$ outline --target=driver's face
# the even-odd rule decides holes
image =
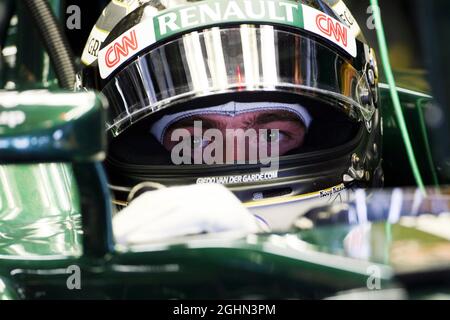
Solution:
[[[245,139],[245,151],[251,151],[251,149],[258,149],[260,138],[268,142],[269,148],[271,143],[277,143],[279,147],[279,155],[281,156],[302,146],[304,142],[306,130],[304,125],[294,113],[287,111],[261,111],[244,113],[236,116],[230,116],[219,114],[200,115],[181,120],[170,127],[164,136],[163,145],[170,152],[180,141],[172,141],[171,137],[173,132],[178,129],[184,129],[190,132],[191,138],[200,139],[200,143],[198,147],[204,148],[211,142],[203,136],[205,131],[209,129],[215,129],[219,130],[224,138],[227,137],[227,132],[234,131],[234,139],[239,139],[248,130],[252,129],[256,131],[257,139]],[[242,155],[260,154],[257,152],[239,152],[238,148],[238,144],[234,144],[233,154],[231,156],[235,161],[242,160]],[[199,133],[194,131],[194,123],[201,121],[203,133],[201,137],[194,137]],[[226,151],[226,141],[223,141],[224,151],[224,156]],[[256,160],[250,158],[246,155],[244,160]],[[278,134],[272,131],[270,130],[279,130]],[[260,134],[265,131],[268,134]],[[271,154],[269,149],[269,155]]]

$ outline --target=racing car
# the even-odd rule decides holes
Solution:
[[[2,50],[0,108],[0,299],[326,299],[450,299],[450,210],[449,113],[449,42],[436,40],[449,36],[445,28],[450,16],[437,13],[450,11],[450,3],[437,0],[423,2],[410,10],[425,10],[430,14],[422,15],[422,37],[429,60],[427,78],[415,70],[392,71],[381,17],[384,12],[374,0],[372,6],[380,59],[380,83],[365,87],[379,106],[377,110],[382,114],[382,122],[361,121],[363,127],[371,133],[379,130],[382,141],[371,142],[369,158],[381,160],[383,171],[376,162],[370,171],[362,168],[358,156],[351,152],[344,160],[351,164],[340,175],[341,183],[327,187],[317,182],[312,190],[301,189],[304,181],[286,191],[286,177],[281,175],[257,176],[244,173],[205,175],[205,171],[193,174],[188,183],[170,182],[167,176],[146,174],[152,178],[144,182],[117,174],[116,144],[125,147],[131,144],[121,133],[135,130],[120,126],[129,118],[111,122],[111,109],[116,110],[116,100],[106,97],[115,83],[124,90],[127,82],[121,78],[127,71],[123,45],[134,46],[126,30],[138,31],[150,21],[166,21],[166,28],[181,29],[183,40],[159,35],[163,43],[174,48],[182,42],[187,48],[191,35],[201,29],[171,24],[169,18],[187,11],[205,18],[227,1],[206,1],[208,8],[201,1],[167,8],[157,1],[100,1],[88,5],[100,18],[90,35],[86,33],[81,40],[64,30],[70,2],[53,0],[0,1],[0,33]],[[279,18],[301,8],[304,15],[319,13],[318,24],[334,23],[350,35],[354,20],[347,8],[342,11],[342,1],[287,1],[269,1],[278,8]],[[324,41],[322,53],[339,52],[343,65],[358,58],[364,50],[359,36],[348,39],[355,42],[355,50],[325,39],[319,31],[293,21],[288,25],[275,21],[277,36],[300,41],[307,35],[317,42]],[[234,9],[239,23],[262,24],[239,15],[240,1],[236,0],[236,7],[223,8],[221,19]],[[214,37],[215,23],[209,22],[203,38]],[[196,183],[216,177],[227,177],[226,183]],[[139,56],[137,61],[143,61],[148,53],[155,60],[157,52],[150,51]],[[246,186],[252,178],[258,187],[250,192]],[[223,34],[232,35],[234,31],[227,22]],[[86,51],[76,50],[87,37]],[[360,180],[371,184],[371,188],[360,188]],[[255,32],[264,41],[264,28]],[[290,35],[293,27],[301,30],[298,35]],[[387,36],[397,30],[385,28]],[[256,215],[258,222],[248,220]]]

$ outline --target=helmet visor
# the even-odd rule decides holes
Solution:
[[[332,44],[328,45],[318,42],[312,37],[271,26],[242,25],[238,27],[215,28],[192,32],[152,50],[140,55],[113,77],[104,87],[103,92],[109,99],[111,109],[108,127],[113,136],[118,136],[134,123],[161,111],[170,112],[170,107],[199,98],[241,92],[282,92],[298,94],[329,102],[343,111],[353,120],[370,119],[374,112],[374,106],[361,104],[361,95],[368,90],[367,78],[353,67],[362,57],[353,58]]]

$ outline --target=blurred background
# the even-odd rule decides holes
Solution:
[[[419,25],[415,23],[416,19],[416,7],[414,1],[410,0],[397,0],[393,1],[385,0],[379,0],[384,25],[389,49],[391,62],[395,70],[397,83],[401,86],[404,85],[409,88],[413,88],[423,92],[431,90],[425,77],[426,63],[422,50]],[[372,10],[369,5],[369,1],[353,0],[346,0],[347,5],[353,13],[362,28],[369,43],[379,52],[376,31],[373,26]],[[414,72],[414,81],[411,81],[411,73]]]

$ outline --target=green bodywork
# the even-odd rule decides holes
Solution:
[[[368,291],[374,269],[382,290],[395,288],[411,297],[428,298],[439,292],[444,297],[450,297],[445,281],[428,282],[429,286],[409,287],[409,274],[430,274],[450,268],[450,259],[437,258],[431,254],[421,258],[428,263],[418,264],[418,269],[411,269],[406,261],[397,259],[399,250],[413,246],[417,248],[450,247],[450,241],[407,226],[383,222],[370,224],[360,231],[354,226],[331,226],[286,234],[257,235],[234,239],[192,238],[140,248],[125,248],[114,245],[111,228],[112,204],[101,163],[105,148],[104,133],[104,111],[102,98],[92,93],[40,92],[46,103],[17,104],[7,110],[23,111],[27,115],[26,122],[16,128],[0,128],[0,143],[15,145],[0,155],[0,226],[0,299],[115,299],[280,298],[327,298],[344,291],[357,290]],[[54,90],[56,83],[44,51],[37,42],[37,38],[20,31],[26,24],[20,17],[15,36],[18,48],[18,67],[12,76],[20,86],[15,89],[45,88]],[[380,90],[384,121],[384,164],[388,186],[414,186],[410,168],[406,163],[406,155],[387,88],[382,86]],[[431,96],[414,91],[400,90],[403,109],[415,136],[414,145],[422,175],[428,185],[438,185],[440,181],[429,152],[430,147],[423,115],[431,105]],[[71,265],[81,269],[81,290],[70,290],[68,284],[72,273]],[[358,240],[351,251],[343,244],[355,233]],[[36,148],[19,148],[24,141],[38,143]],[[54,103],[64,94],[71,105]],[[53,0],[52,5],[57,8],[59,1]]]
[[[91,140],[102,128],[102,117],[89,115],[94,112],[102,114],[102,99],[90,99],[91,106],[81,103],[56,109],[53,114],[40,115],[49,119],[57,119],[48,127],[65,130],[67,123],[57,121],[58,115],[81,109],[76,127],[69,126],[68,132],[83,132],[84,136],[71,141],[81,143],[90,142],[92,156],[85,152],[84,157],[79,158],[78,144],[71,145],[67,154],[44,152],[46,163],[0,166],[0,246],[0,276],[3,280],[3,297],[15,297],[18,291],[21,298],[238,298],[254,297],[269,298],[324,298],[342,291],[366,288],[372,266],[377,266],[382,280],[381,288],[402,287],[396,277],[398,273],[409,272],[403,264],[398,265],[392,253],[403,240],[418,245],[438,244],[450,246],[447,240],[421,233],[417,229],[383,223],[374,223],[360,245],[372,254],[361,257],[344,248],[345,239],[355,227],[347,226],[328,227],[307,232],[278,235],[264,235],[225,240],[209,239],[188,239],[170,244],[164,243],[142,248],[116,248],[108,236],[94,235],[94,241],[85,243],[87,229],[83,231],[83,216],[87,213],[82,210],[81,198],[77,187],[79,183],[84,183],[82,190],[92,190],[96,172],[85,180],[74,175],[74,167],[82,165],[87,166],[101,158],[102,141]],[[385,134],[396,148],[395,159],[384,158],[388,164],[392,162],[398,175],[411,176],[406,165],[395,165],[395,161],[404,158],[400,153],[395,119],[385,112]],[[417,108],[424,108],[430,99],[426,95],[403,92],[402,97],[411,114],[418,114]],[[66,284],[71,274],[68,268],[73,265],[80,266],[82,273],[82,290],[69,290]],[[48,129],[31,124],[33,137],[51,135]],[[76,164],[48,163],[53,158],[62,157]],[[431,167],[426,157],[419,161],[424,172],[429,172]],[[447,267],[446,261],[430,259],[430,264],[437,263],[439,268]],[[381,89],[384,106],[389,106],[386,91]],[[25,161],[29,155],[13,154],[16,160]],[[102,243],[103,238],[104,248],[92,248],[92,242]],[[426,142],[416,139],[417,146],[426,147]],[[74,93],[70,101],[80,101]],[[43,110],[49,106],[38,106]]]

